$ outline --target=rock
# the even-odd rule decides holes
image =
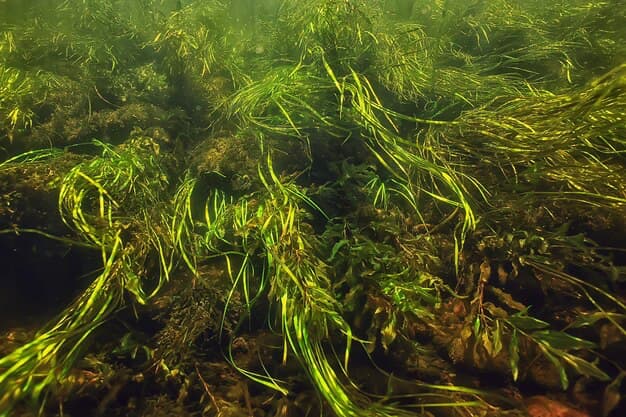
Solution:
[[[525,401],[528,415],[532,417],[590,417],[590,415],[561,402],[540,395],[527,398]]]

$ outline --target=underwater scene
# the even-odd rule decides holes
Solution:
[[[0,0],[0,417],[188,417],[620,417],[626,412],[626,0]]]

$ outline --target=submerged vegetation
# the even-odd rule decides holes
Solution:
[[[540,415],[540,408],[560,407],[575,415],[622,415],[626,340],[626,9],[621,1],[412,0],[174,1],[66,0],[62,1],[0,2],[0,252],[7,270],[0,283],[0,415],[273,416],[465,416]]]

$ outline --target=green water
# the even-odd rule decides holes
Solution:
[[[0,415],[241,415],[434,416],[523,415],[545,399],[595,415],[619,416],[624,363],[626,302],[626,6],[623,1],[463,1],[253,0],[223,1],[0,0],[0,258],[5,271],[0,278]]]

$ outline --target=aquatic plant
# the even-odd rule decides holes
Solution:
[[[89,250],[99,267],[74,300],[36,334],[0,358],[0,415],[7,416],[28,402],[43,414],[91,391],[100,413],[113,406],[115,393],[133,383],[174,394],[176,405],[218,416],[224,405],[203,367],[208,360],[226,360],[239,376],[257,384],[255,404],[248,393],[222,395],[233,409],[240,399],[251,415],[255,406],[277,415],[298,406],[292,392],[309,388],[320,401],[319,409],[341,416],[386,416],[437,415],[442,408],[455,415],[507,415],[522,406],[510,393],[488,389],[477,377],[468,388],[464,378],[471,370],[496,374],[514,390],[521,379],[553,390],[567,388],[578,375],[597,381],[610,396],[623,378],[623,361],[605,347],[624,342],[624,305],[617,293],[624,292],[623,239],[606,236],[609,229],[622,230],[626,198],[624,160],[625,69],[620,14],[611,17],[616,2],[604,2],[424,1],[405,2],[302,0],[269,5],[256,18],[232,12],[238,2],[143,2],[131,5],[105,0],[88,0],[47,6],[53,20],[26,9],[23,19],[0,21],[0,107],[5,160],[0,166],[2,238],[38,237]],[[58,198],[56,217],[64,227],[53,232],[23,224],[11,204],[22,198],[10,187],[32,174],[33,185]],[[121,376],[110,396],[103,393],[117,368]],[[538,379],[534,373],[539,366],[555,379]],[[119,321],[124,330],[106,333]],[[616,405],[606,400],[607,415]]]

